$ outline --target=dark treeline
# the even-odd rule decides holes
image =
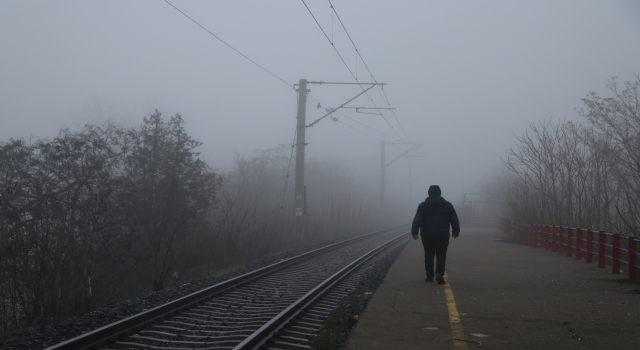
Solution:
[[[586,125],[571,122],[550,120],[531,125],[518,139],[519,145],[509,151],[504,163],[509,171],[491,185],[492,192],[501,194],[512,219],[524,223],[559,224],[606,230],[640,237],[640,75],[635,80],[619,84],[614,78],[606,84],[611,96],[603,97],[593,93],[582,99],[585,106],[577,111],[587,120]]]
[[[182,117],[178,114],[165,121],[157,110],[136,129],[127,129],[111,124],[101,126],[89,125],[77,132],[62,130],[58,137],[33,141],[11,140],[0,145],[0,328],[3,338],[22,330],[61,320],[113,302],[242,265],[259,258],[292,248],[300,244],[300,232],[304,229],[306,242],[329,239],[357,230],[368,229],[376,214],[363,200],[355,201],[344,189],[349,187],[349,177],[337,167],[315,162],[309,163],[310,173],[314,168],[332,185],[309,205],[315,209],[304,219],[303,228],[294,226],[291,192],[284,193],[284,180],[289,164],[289,151],[286,147],[257,153],[250,157],[238,157],[232,170],[223,174],[217,173],[201,160],[196,149],[201,144],[186,133]]]

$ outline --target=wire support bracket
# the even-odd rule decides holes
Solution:
[[[350,99],[338,107],[336,108],[331,108],[327,109],[328,113],[311,123],[305,126],[308,128],[313,126],[323,119],[332,114],[338,110],[344,107],[345,105],[354,100],[358,97],[364,94],[368,91],[370,90],[376,85],[385,84],[383,83],[369,83],[371,86],[366,89],[363,89],[363,91],[354,97]],[[345,83],[348,84],[357,84],[355,83]],[[313,82],[308,82],[311,83]]]

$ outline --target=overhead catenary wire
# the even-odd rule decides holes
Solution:
[[[356,74],[352,70],[346,62],[334,44],[320,24],[315,16],[304,0],[301,0],[316,23],[324,35],[327,40],[328,40],[332,47],[356,82],[360,83],[359,79],[358,79]],[[389,126],[398,137],[402,138],[393,126],[386,119],[383,114],[382,117]],[[330,4],[336,16],[340,21],[348,36],[350,37],[344,25],[340,19],[335,9],[331,3]],[[367,92],[366,95],[375,108],[377,106],[371,97]],[[364,92],[365,88],[360,84],[359,85]],[[351,41],[357,51],[357,48],[353,42],[353,39]],[[410,140],[406,134],[405,132],[405,136]],[[373,75],[371,74],[371,75],[373,79]]]
[[[356,45],[337,12],[337,11],[330,0],[328,0],[329,3],[333,12],[340,23],[346,34],[353,46],[357,54],[360,59],[367,70],[371,78],[375,82],[377,82],[369,67],[364,59],[361,54]],[[396,114],[395,111],[391,110],[393,115],[404,134],[407,138],[411,141],[410,137],[409,137]],[[391,105],[385,91],[381,86],[381,91],[386,101],[388,106],[391,107]]]
[[[235,48],[215,34],[191,17],[167,0],[164,0],[166,3],[211,35],[225,45],[259,68],[270,75],[275,78],[289,87],[294,87],[284,80],[250,58]],[[288,164],[284,187],[283,191],[283,195],[281,203],[280,208],[283,209],[288,185],[288,180],[290,176],[290,172],[293,153],[295,147],[295,143],[297,135],[297,128],[294,134],[293,142],[291,148],[291,152]]]
[[[409,141],[413,142],[410,138],[406,132],[404,128],[400,122],[395,112],[395,110],[391,109],[390,109],[392,113],[394,117],[398,123],[401,129]],[[391,105],[385,92],[383,88],[382,90],[382,94],[384,97],[386,101],[389,108],[391,108]]]
[[[339,120],[337,120],[336,123],[340,123],[345,126],[355,131],[371,138],[379,142],[381,141],[380,139],[373,136],[367,133],[352,126]]]
[[[341,125],[339,121],[336,121],[335,124],[337,126],[343,130],[347,133],[352,137],[360,141],[365,142],[364,140],[359,137],[355,135],[351,132],[346,129]]]
[[[293,152],[295,148],[295,144],[297,136],[297,128],[295,128],[293,140],[291,146],[291,150],[290,157],[288,163],[287,171],[286,175],[285,182],[282,199],[280,207],[280,209],[284,209],[284,203],[286,195],[287,190],[288,180],[290,176],[290,172],[292,160]]]
[[[270,71],[247,56],[235,48],[215,34],[191,17],[167,0],[163,0],[168,4],[187,18],[204,30],[225,45],[262,70],[280,81],[290,87],[293,87],[292,84],[286,82],[286,81]]]
[[[391,135],[390,135],[378,130],[358,121],[341,112],[337,110],[333,112],[338,114],[371,130],[391,138],[395,139],[399,141],[404,141]],[[332,120],[337,123],[340,123],[362,134],[370,137],[379,142],[381,139],[375,137],[370,135],[365,132],[358,129],[346,123],[342,122],[338,119],[332,117]],[[317,108],[317,104],[322,104],[318,100],[310,95],[308,95],[309,99],[313,99],[314,103],[308,100],[306,104],[314,108]],[[343,130],[363,142],[365,141],[357,137],[350,132],[339,125]]]
[[[253,60],[215,34],[167,0],[163,0],[170,6],[204,30],[225,45],[259,68],[286,85],[291,87],[292,85]],[[357,53],[372,79],[377,82],[372,73],[347,30],[331,1],[329,1],[332,11],[336,16]],[[358,81],[357,75],[353,73],[346,62],[333,43],[333,40],[329,38],[305,2],[302,0],[305,6],[314,19],[325,36],[327,38],[345,66],[354,78]],[[396,115],[394,111],[392,110],[393,115],[400,126],[405,136],[410,139]],[[391,106],[387,96],[383,89],[381,87],[381,92],[383,93],[388,106]],[[373,104],[373,98],[367,95]],[[393,130],[393,126],[387,122]]]
[[[333,42],[329,37],[318,21],[313,13],[308,6],[304,0],[302,0],[303,3],[324,35],[330,43],[334,50],[341,60],[347,69],[348,69],[352,76],[356,77],[355,76],[353,72],[348,65],[340,53],[335,46]]]
[[[292,87],[292,85],[247,56],[205,27],[193,18],[167,0],[163,0],[169,5],[184,16],[209,34],[257,67],[289,87]],[[307,5],[304,0],[301,0],[327,39],[331,44],[334,50],[355,80],[359,83],[357,76],[351,69],[335,46],[332,39],[330,39]],[[377,81],[361,55],[342,21],[330,1],[332,11],[336,16],[355,49],[357,53],[357,57],[359,57],[373,80]],[[340,114],[357,123],[374,131],[389,137],[391,136],[357,121],[341,113]],[[292,152],[290,157],[284,191],[286,196],[286,188],[290,170],[291,160],[293,152],[293,145]],[[363,134],[377,140],[376,138],[368,134],[345,123],[341,123],[346,126]],[[400,136],[389,122],[383,117],[384,120],[392,129],[399,138]],[[405,135],[409,138],[394,112],[392,111],[396,119],[402,129]],[[387,105],[391,106],[383,89],[381,90],[384,94]],[[370,102],[375,106],[373,99],[367,92],[367,97],[369,97]],[[319,103],[314,97],[308,96],[318,103]],[[358,85],[364,90],[361,84]],[[295,144],[295,135],[294,142]]]
[[[332,1],[328,0],[329,3],[333,12],[343,28],[347,36],[351,42],[354,47],[355,50],[360,59],[369,73],[370,77],[372,78],[374,82],[377,82],[371,71],[356,46],[353,40],[347,30],[344,24],[338,14],[335,8],[331,2]]]
[[[398,136],[393,136],[365,124],[360,122],[357,120],[343,113],[338,110],[334,111],[334,113],[338,114],[362,126],[382,135],[399,141],[403,141],[403,139]],[[310,106],[314,108],[314,110],[318,108],[317,105],[323,105],[322,103],[310,94],[308,94],[308,98],[307,103]],[[313,100],[313,104],[311,101],[308,100]]]
[[[403,140],[396,137],[383,132],[371,127],[352,118],[343,113],[337,112],[337,113],[354,122],[361,125],[361,126],[365,127],[382,135],[395,139],[399,141],[403,141]]]

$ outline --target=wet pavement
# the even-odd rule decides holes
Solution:
[[[472,349],[481,344],[483,349],[640,349],[640,294],[632,293],[640,289],[640,284],[628,282],[625,274],[612,275],[610,268],[599,270],[593,265],[542,249],[509,242],[500,231],[492,229],[463,228],[459,239],[450,241],[447,265],[447,287],[424,281],[423,253],[420,241],[410,241],[389,271],[382,286],[377,290],[350,338],[347,350],[377,349]]]

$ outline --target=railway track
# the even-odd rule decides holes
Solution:
[[[394,227],[346,240],[293,257],[223,282],[79,336],[48,348],[52,350],[75,349],[245,349],[308,349],[310,340],[321,327],[322,321],[352,287],[367,262],[379,253],[408,237],[403,227]]]

